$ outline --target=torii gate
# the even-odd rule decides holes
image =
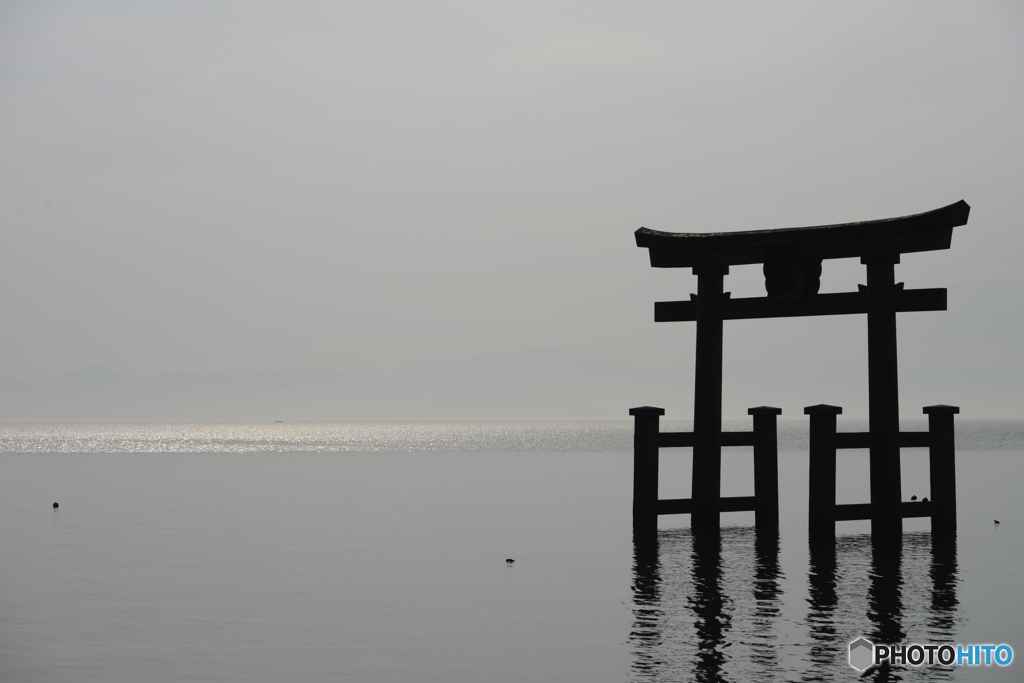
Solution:
[[[962,201],[925,213],[889,219],[813,227],[722,233],[670,233],[641,228],[635,232],[637,247],[647,248],[653,268],[691,268],[699,282],[689,301],[655,302],[655,322],[696,321],[694,432],[670,434],[657,431],[661,408],[643,407],[630,410],[635,417],[634,530],[644,533],[656,531],[657,514],[690,513],[694,530],[719,529],[721,511],[757,510],[757,526],[777,524],[777,462],[774,419],[782,410],[768,407],[752,408],[754,433],[722,433],[722,344],[723,320],[847,314],[867,314],[868,338],[869,433],[835,434],[835,416],[842,408],[816,405],[805,409],[812,421],[810,514],[812,536],[834,535],[834,521],[845,519],[872,519],[872,534],[901,534],[903,516],[932,516],[933,528],[955,532],[955,483],[953,468],[952,415],[960,410],[952,406],[929,406],[930,432],[899,433],[896,312],[946,310],[946,289],[908,289],[895,281],[894,268],[903,253],[948,249],[954,227],[967,224],[970,207]],[[835,448],[867,448],[870,452],[870,504],[835,506]],[[693,446],[692,499],[657,501],[658,448],[674,446]],[[723,445],[755,445],[755,497],[721,499],[721,450]],[[928,446],[931,450],[933,500],[920,504],[901,503],[900,446]],[[822,260],[859,257],[867,270],[867,285],[855,292],[818,294]],[[722,287],[730,266],[763,263],[767,296],[733,299]]]

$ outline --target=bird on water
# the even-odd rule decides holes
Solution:
[[[1000,521],[998,520],[994,520],[994,522],[996,525],[1000,524]]]
[[[53,503],[53,508],[56,509],[59,507],[58,503],[56,502]]]
[[[510,559],[506,559],[506,563],[508,564],[512,564],[515,562],[514,559],[508,558]]]
[[[910,498],[911,501],[915,501],[917,500],[917,496],[915,495]]]

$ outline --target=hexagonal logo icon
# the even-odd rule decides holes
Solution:
[[[849,662],[850,666],[858,671],[864,671],[873,665],[874,646],[871,642],[862,637],[850,643],[849,648]]]

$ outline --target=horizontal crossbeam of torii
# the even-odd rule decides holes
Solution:
[[[868,334],[869,432],[872,532],[885,535],[902,533],[896,318],[896,312],[946,310],[946,289],[906,289],[895,281],[894,267],[903,253],[949,249],[953,228],[967,223],[970,208],[963,200],[942,208],[910,216],[845,224],[725,233],[670,233],[641,228],[635,234],[637,246],[648,249],[653,268],[691,268],[698,279],[697,292],[689,301],[655,303],[655,321],[693,321],[697,322],[693,448],[692,521],[694,530],[719,529],[721,511],[722,385],[722,337],[724,320],[849,314],[867,314]],[[867,283],[856,292],[819,294],[822,260],[859,257],[867,270]],[[732,299],[722,286],[730,265],[763,264],[767,297]]]
[[[773,300],[766,297],[757,297],[732,299],[726,291],[723,296],[721,315],[724,320],[734,320],[785,317],[794,317],[868,313],[868,297],[866,291],[857,292],[821,294],[797,300]],[[895,312],[933,311],[946,310],[946,288],[903,290],[897,282],[898,291],[894,295]],[[655,303],[655,322],[696,321],[698,308],[696,295],[689,301]]]

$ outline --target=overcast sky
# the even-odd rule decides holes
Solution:
[[[369,1],[4,0],[0,6],[0,376],[62,374],[93,363],[128,373],[326,367],[389,370],[503,350],[556,347],[654,366],[692,364],[693,325],[653,323],[653,301],[686,298],[696,284],[688,270],[653,270],[632,237],[636,227],[692,232],[790,227],[882,218],[926,211],[964,199],[972,206],[970,223],[955,230],[952,250],[905,256],[896,276],[910,287],[949,287],[950,312],[900,315],[901,364],[911,370],[982,366],[1024,369],[1024,232],[1021,227],[1024,144],[1024,11],[1020,2],[567,2]],[[836,360],[864,362],[866,330],[862,317],[726,323],[726,360],[816,366]],[[822,291],[848,291],[864,279],[856,261],[826,261]],[[726,287],[740,297],[764,292],[758,267],[734,268]]]

